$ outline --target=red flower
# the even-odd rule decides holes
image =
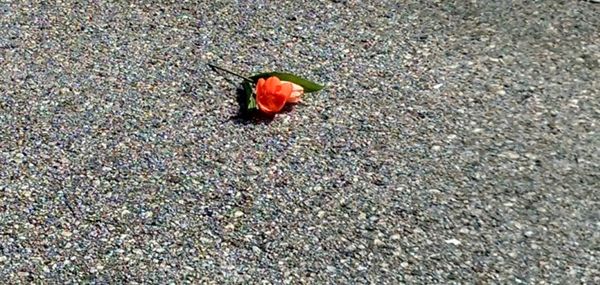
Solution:
[[[263,112],[269,114],[273,114],[281,111],[293,92],[293,85],[288,82],[283,82],[277,77],[273,76],[266,79],[260,78],[257,83],[256,92],[256,102],[259,109]]]
[[[272,76],[266,79],[260,78],[257,83],[256,90],[256,102],[259,109],[263,112],[269,114],[273,114],[282,110],[286,103],[299,103],[304,92],[304,90],[302,86],[286,81],[281,81],[277,76]]]

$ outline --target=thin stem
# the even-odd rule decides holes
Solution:
[[[253,80],[249,78],[232,71],[215,65],[208,63],[208,64],[213,70],[216,69],[223,71],[241,78],[247,81],[252,82],[253,82]]]

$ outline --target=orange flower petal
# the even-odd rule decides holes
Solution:
[[[285,96],[277,96],[277,94],[267,94],[263,93],[263,94],[257,96],[257,104],[260,110],[266,113],[276,113],[282,110],[286,102]]]
[[[257,83],[256,89],[256,93],[259,94],[264,92],[265,79],[264,78],[260,78]]]
[[[270,91],[272,90],[274,91],[280,83],[280,79],[279,78],[275,76],[270,76],[266,81],[266,89]]]
[[[283,82],[278,86],[280,86],[280,90],[277,92],[279,92],[286,97],[286,101],[292,92],[292,89],[293,87],[291,83],[283,83]]]
[[[304,93],[304,91],[303,87],[297,84],[286,81],[280,81],[283,83],[290,83],[292,86],[292,91],[287,101],[289,103],[297,103],[301,101],[301,97]]]
[[[293,103],[291,104],[297,103],[301,101],[301,97],[299,96],[294,96],[292,95],[288,97],[287,102],[288,103]]]

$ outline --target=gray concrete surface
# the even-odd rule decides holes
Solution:
[[[85,6],[74,2],[0,1],[0,283],[107,284],[130,283],[389,284],[516,283],[599,284],[599,177],[600,5],[587,1],[213,1],[89,1]],[[211,62],[249,74],[269,70],[291,71],[329,86],[326,90],[305,97],[305,103],[271,121],[236,119],[235,79],[211,72],[204,63]]]

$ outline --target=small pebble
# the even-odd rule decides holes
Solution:
[[[444,241],[446,242],[446,243],[454,245],[461,245],[461,242],[459,240],[455,239],[449,239]]]

